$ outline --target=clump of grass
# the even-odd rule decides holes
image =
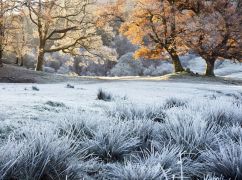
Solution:
[[[66,107],[64,103],[60,102],[48,101],[44,104],[51,106],[52,107]]]
[[[187,157],[188,156],[195,160],[199,156],[202,151],[212,148],[216,148],[217,144],[218,132],[216,126],[213,124],[208,124],[201,116],[193,114],[195,112],[180,110],[174,109],[176,110],[170,111],[167,122],[163,124],[159,133],[157,133],[154,139],[162,144],[165,142],[171,143],[181,148],[185,152]]]
[[[228,126],[228,127],[223,129],[223,133],[220,135],[224,138],[227,138],[229,136],[231,139],[232,140],[237,143],[239,143],[242,139],[242,128],[241,126],[237,124],[238,125]]]
[[[157,142],[155,138],[157,134],[159,134],[161,130],[161,124],[150,120],[148,119],[141,119],[143,120],[138,119],[137,120],[125,122],[128,124],[129,124],[129,129],[130,129],[133,136],[138,138],[138,139],[140,142],[136,153],[139,154],[145,149],[146,150],[150,150],[157,144],[159,147],[161,144]]]
[[[74,85],[68,84],[67,83],[66,88],[74,89],[75,88]]]
[[[19,141],[13,140],[1,147],[0,157],[0,179],[42,179],[46,180],[57,179],[69,179],[78,180],[84,178],[88,175],[86,171],[87,169],[83,165],[81,166],[78,164],[86,159],[85,155],[81,153],[76,151],[76,147],[69,143],[68,138],[58,138],[53,134],[43,134],[35,135],[37,134],[28,135],[26,139],[22,139]],[[3,150],[9,150],[7,152]],[[82,163],[87,164],[88,162]]]
[[[181,107],[186,106],[187,102],[183,100],[176,98],[170,98],[166,100],[163,106],[164,109],[169,109],[175,107]]]
[[[14,130],[14,127],[11,126],[3,123],[1,123],[0,130],[0,143],[8,139],[10,135]]]
[[[182,172],[183,179],[186,174],[188,167],[186,162],[183,164],[178,162],[180,161],[179,157],[180,149],[174,146],[167,146],[162,148],[162,151],[158,152],[150,151],[143,152],[143,156],[136,156],[129,160],[124,162],[124,164],[116,163],[118,164],[108,164],[106,168],[106,177],[113,179],[164,179],[181,178],[181,165],[183,169]]]
[[[94,137],[90,139],[86,139],[83,143],[82,145],[87,148],[88,152],[88,154],[92,154],[94,157],[98,157],[101,160],[106,163],[108,162],[123,161],[126,156],[128,156],[134,152],[139,145],[140,142],[137,137],[132,137],[131,131],[129,130],[128,126],[120,124],[119,124],[114,127],[108,127],[104,130],[100,130],[94,133]]]
[[[223,127],[227,126],[231,126],[235,124],[238,125],[236,124],[242,125],[242,114],[241,110],[242,106],[238,106],[232,103],[225,104],[225,102],[222,107],[220,104],[215,103],[214,106],[210,107],[209,109],[205,109],[204,116],[209,123],[214,123],[218,126]]]
[[[40,89],[36,86],[32,86],[32,90],[35,91],[39,91]]]
[[[86,122],[82,120],[78,120],[74,122],[72,121],[66,121],[62,122],[58,128],[58,132],[59,136],[67,136],[71,139],[74,140],[75,144],[77,142],[83,141],[88,138],[88,139],[92,139],[94,137],[94,133],[96,130],[96,125],[91,125]]]
[[[97,95],[97,99],[99,100],[108,101],[112,101],[113,99],[113,95],[107,92],[102,89],[99,89]]]
[[[17,153],[16,160],[9,164],[10,161],[5,164],[1,164],[1,169],[6,169],[1,174],[1,179],[60,179],[64,179],[67,177],[73,179],[78,179],[78,169],[74,170],[73,166],[71,165],[70,160],[73,156],[73,150],[65,144],[59,141],[51,142],[46,139],[44,141],[40,141],[40,139],[36,139],[30,144],[26,142],[25,143]]]
[[[145,180],[166,179],[167,175],[166,176],[167,171],[164,170],[160,164],[153,165],[146,163],[143,162],[137,163],[126,162],[125,164],[110,164],[106,167],[107,171],[103,176],[107,178],[108,179],[119,180],[123,179],[122,180],[130,179],[138,180],[144,179]]]
[[[124,120],[145,119],[154,121],[155,122],[160,122],[164,123],[165,120],[167,115],[166,114],[163,108],[159,106],[151,106],[153,107],[147,106],[137,106],[131,103],[132,104],[122,103],[118,103],[106,110],[107,115],[111,117],[115,117]]]
[[[203,168],[200,170],[205,173],[204,174],[208,173],[213,174],[217,177],[222,177],[225,179],[242,179],[242,142],[236,143],[231,140],[232,141],[221,142],[218,150],[210,150],[206,151],[201,155],[200,159],[202,164],[203,164]]]

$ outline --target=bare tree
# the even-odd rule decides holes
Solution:
[[[95,24],[92,16],[90,12],[91,5],[92,3],[88,0],[27,0],[26,3],[29,13],[30,20],[36,25],[39,42],[38,51],[38,56],[36,68],[37,71],[42,71],[43,66],[44,62],[44,57],[45,53],[50,53],[59,51],[63,51],[65,53],[69,53],[73,52],[78,48],[82,48],[88,51],[92,48],[92,43],[95,42],[96,34]]]

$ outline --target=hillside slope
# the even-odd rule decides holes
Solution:
[[[156,76],[152,77],[146,76],[134,76],[112,77],[88,76],[72,76],[56,74],[49,73],[43,72],[38,72],[21,67],[13,65],[4,65],[4,67],[0,68],[0,83],[35,83],[44,84],[51,83],[74,82],[79,82],[86,81],[91,82],[102,81],[106,82],[107,81],[133,81],[167,81],[176,82],[199,83],[209,83],[213,82],[219,84],[235,84],[242,85],[242,66],[235,64],[230,63],[228,66],[220,65],[222,67],[215,70],[217,77],[212,78],[199,75],[183,73],[169,74],[162,76]],[[197,73],[202,74],[204,67],[201,61],[195,59],[188,62],[187,68],[191,68],[192,71]]]
[[[74,80],[77,78],[64,75],[60,75],[47,73],[43,72],[38,72],[21,67],[20,67],[13,65],[4,65],[4,67],[0,68],[0,82],[11,83],[55,83]]]

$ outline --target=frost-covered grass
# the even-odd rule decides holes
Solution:
[[[193,101],[177,99],[167,99],[158,106],[154,107],[137,107],[130,103],[117,101],[115,108],[106,109],[105,113],[92,114],[85,112],[73,115],[67,115],[56,124],[49,124],[47,128],[32,129],[26,127],[32,124],[28,124],[18,129],[14,129],[9,133],[1,133],[1,137],[5,135],[6,137],[2,139],[2,145],[0,151],[0,179],[78,179],[82,178],[125,179],[155,179],[190,178],[197,178],[214,179],[222,177],[228,179],[238,179],[242,178],[242,160],[241,125],[242,113],[238,111],[242,109],[242,104],[235,104],[231,101],[224,101],[221,99],[215,99],[204,101]],[[154,119],[159,117],[163,120],[155,121]]]
[[[66,88],[66,83],[62,87],[69,96],[69,98],[52,95],[45,99],[47,92],[44,86],[38,85],[41,90],[37,92],[25,91],[21,85],[20,98],[22,93],[33,94],[34,99],[39,96],[44,99],[39,102],[35,101],[27,107],[32,109],[32,113],[38,112],[39,119],[32,119],[22,115],[22,120],[14,121],[14,113],[10,114],[13,118],[8,120],[9,114],[0,117],[0,175],[0,180],[18,180],[27,179],[31,180],[102,179],[135,180],[186,179],[204,179],[208,180],[237,179],[242,179],[242,99],[240,94],[226,90],[218,91],[218,89],[210,91],[197,88],[192,96],[170,96],[169,93],[159,94],[163,87],[154,92],[150,92],[158,101],[150,100],[142,93],[143,100],[134,96],[139,91],[135,89],[133,93],[115,91],[107,89],[114,97],[121,97],[127,93],[128,99],[116,98],[109,102],[96,100],[97,90],[92,94],[75,84],[75,88]],[[72,101],[78,101],[81,106],[73,106]],[[21,110],[26,113],[26,108],[24,105]],[[89,95],[90,99],[85,97],[80,94]],[[13,98],[9,98],[10,102],[15,102]],[[183,86],[185,92],[189,87]],[[76,96],[71,100],[73,92]],[[11,92],[10,87],[5,90]],[[12,108],[13,112],[17,110]]]

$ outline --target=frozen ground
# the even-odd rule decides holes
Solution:
[[[98,78],[82,79],[78,81],[46,84],[12,84],[4,83],[0,84],[0,179],[7,180],[14,179],[49,180],[54,179],[61,180],[100,179],[133,180],[188,179],[242,179],[242,154],[241,150],[242,128],[242,86],[240,81],[224,80],[220,78],[215,78],[192,77],[181,74],[181,78],[168,76],[152,78],[129,77],[123,78]],[[97,100],[98,89],[103,89],[105,95],[111,94],[110,101]]]
[[[136,104],[145,105],[145,104],[150,105],[159,104],[169,97],[177,97],[183,99],[203,99],[214,94],[221,95],[242,93],[242,86],[227,84],[216,83],[214,82],[211,83],[204,81],[200,83],[173,82],[148,80],[143,81],[134,81],[130,80],[126,81],[118,80],[114,81],[108,80],[104,81],[100,80],[81,81],[78,83],[71,83],[75,88],[67,88],[68,83],[50,84],[0,84],[0,100],[1,118],[7,121],[16,121],[16,122],[28,119],[33,121],[46,120],[51,120],[53,116],[64,112],[76,110],[93,111],[100,111],[106,106],[112,104],[112,102],[107,103],[107,102],[96,100],[98,90],[100,88],[116,96],[123,97],[127,97],[128,101]],[[56,103],[62,103],[64,107],[54,107],[48,104],[49,101]],[[38,87],[38,91],[31,89],[34,87]]]

